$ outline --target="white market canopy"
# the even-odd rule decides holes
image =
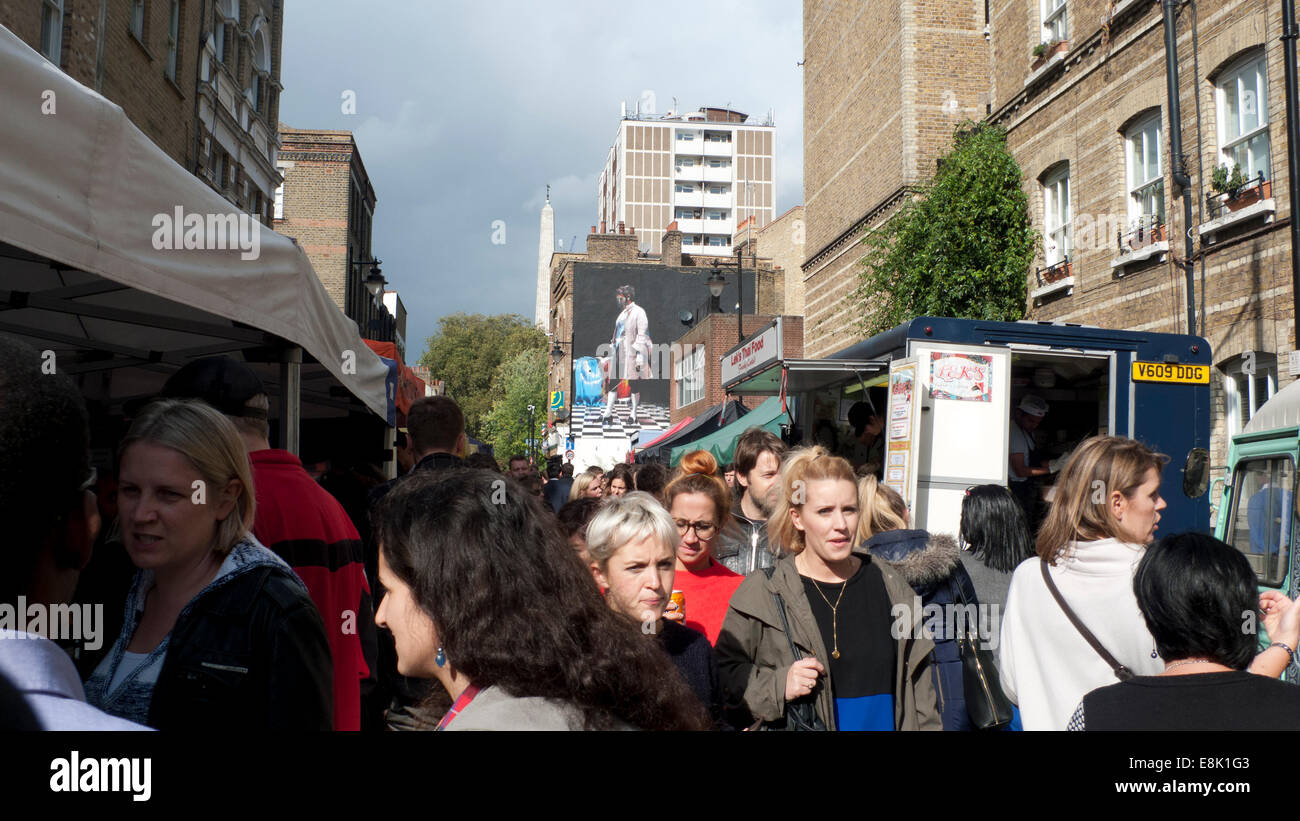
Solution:
[[[294,345],[303,350],[301,371],[278,369],[290,384],[301,378],[302,415],[330,416],[367,408],[384,419],[391,402],[386,383],[389,367],[363,343],[357,330],[327,295],[303,251],[290,239],[263,227],[174,161],[129,121],[120,107],[68,76],[0,25],[0,257],[0,332],[58,352],[58,368],[73,375],[103,372],[95,390],[80,380],[87,395],[115,403],[155,392],[167,375],[193,357],[225,353],[257,363],[273,385],[277,359],[292,358]],[[281,397],[295,395],[291,385],[280,385]]]

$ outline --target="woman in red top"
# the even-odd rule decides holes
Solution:
[[[731,495],[726,485],[717,475],[717,462],[709,452],[699,450],[685,454],[680,463],[682,473],[668,485],[664,492],[665,503],[676,524],[679,536],[674,587],[683,592],[685,599],[685,625],[705,634],[712,645],[718,638],[731,596],[743,580],[742,576],[728,569],[712,558],[712,546],[730,517]],[[664,617],[674,618],[676,611],[671,609]]]

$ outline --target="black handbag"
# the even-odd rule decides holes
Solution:
[[[828,731],[827,727],[821,718],[817,715],[814,697],[810,695],[794,701],[787,701],[784,714],[786,731]],[[783,630],[796,661],[800,660],[805,656],[793,640],[783,599],[779,593],[773,592],[772,594],[781,622]],[[764,572],[770,580],[775,568],[765,568]]]
[[[1007,727],[1014,717],[1012,705],[1002,689],[993,655],[982,643],[978,634],[978,619],[975,625],[967,624],[965,634],[959,633],[955,637],[962,665],[963,691],[968,717],[974,730],[998,730]],[[955,601],[959,603],[964,611],[969,602],[961,586],[953,576],[949,581]]]

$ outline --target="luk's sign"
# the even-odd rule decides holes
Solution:
[[[745,341],[721,357],[721,382],[725,386],[747,374],[780,359],[782,346],[782,332],[781,321],[779,316],[760,332]]]

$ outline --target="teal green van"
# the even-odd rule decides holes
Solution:
[[[1222,481],[1215,535],[1247,556],[1258,577],[1260,590],[1280,590],[1293,599],[1297,596],[1298,570],[1297,552],[1293,544],[1300,521],[1297,511],[1297,464],[1300,460],[1300,380],[1280,391],[1257,411],[1241,433],[1231,439],[1228,454],[1228,470]],[[1294,663],[1285,673],[1286,680],[1300,684],[1300,671]],[[1261,629],[1261,644],[1267,644]]]

